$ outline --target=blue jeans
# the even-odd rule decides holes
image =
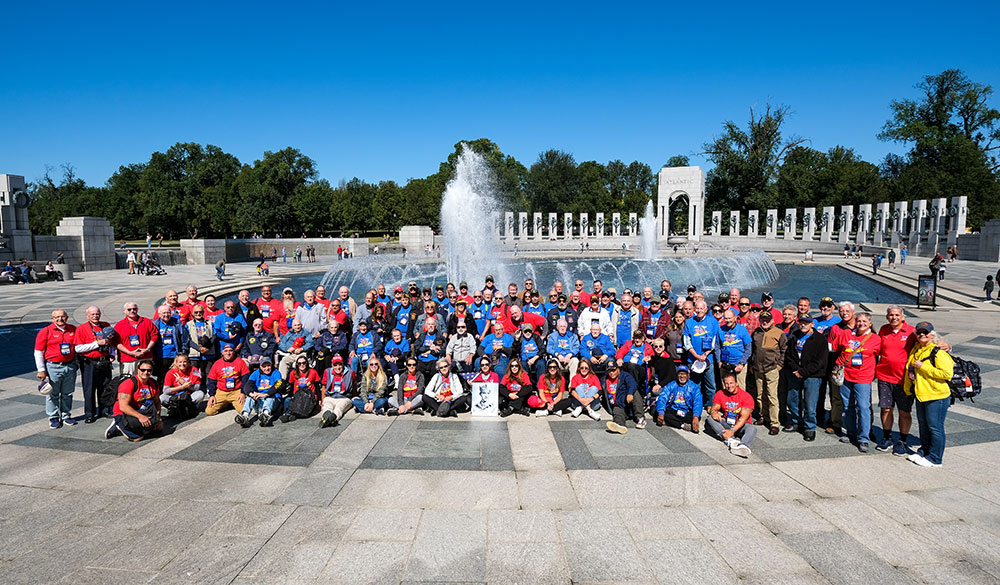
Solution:
[[[942,464],[946,440],[944,423],[950,403],[950,398],[946,398],[924,402],[917,400],[915,404],[922,452],[925,458],[933,463]]]
[[[46,371],[53,387],[51,393],[47,395],[45,409],[47,415],[50,419],[54,418],[63,419],[70,417],[78,367],[74,361],[65,364],[46,362]]]
[[[700,386],[703,396],[703,402],[706,407],[711,405],[716,391],[716,384],[714,367],[715,367],[714,361],[710,358],[707,362],[707,368],[703,373],[699,374],[691,371],[690,375],[691,379]]]
[[[216,271],[217,271],[216,277],[219,281],[223,279],[224,269],[223,267],[216,267]]]
[[[802,425],[804,431],[815,431],[817,424],[817,416],[816,409],[822,378],[810,378],[800,379],[789,373],[788,380],[787,407],[790,424],[796,426]]]
[[[849,436],[855,436],[859,443],[868,443],[871,424],[871,384],[852,382],[846,380],[841,387],[841,396],[844,407],[842,420],[844,428]]]
[[[369,358],[371,354],[358,354],[354,357],[350,358],[350,366],[351,370],[355,372],[355,375],[363,374],[363,371],[359,370],[359,367],[363,365],[367,367]],[[362,357],[364,359],[362,362]]]
[[[373,401],[373,409],[372,413],[386,409],[388,405],[388,398],[379,398],[374,400]],[[365,401],[359,397],[352,398],[352,403],[357,413],[365,413]]]
[[[255,399],[248,395],[245,400],[242,414],[246,415],[254,411],[273,413],[276,400],[275,396],[262,399]]]

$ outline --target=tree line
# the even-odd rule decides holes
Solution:
[[[318,176],[315,161],[293,147],[268,152],[248,165],[216,146],[182,142],[152,154],[148,162],[123,165],[101,186],[89,186],[66,164],[58,181],[49,172],[29,186],[29,222],[34,234],[52,234],[61,217],[85,214],[108,217],[118,236],[131,239],[161,232],[168,238],[284,233],[318,235],[394,232],[404,225],[428,225],[438,229],[441,195],[455,171],[462,141],[432,175],[398,184],[393,181],[370,183],[356,178],[333,185]],[[993,87],[974,82],[957,69],[926,77],[916,86],[921,97],[891,102],[892,116],[877,135],[883,140],[907,144],[910,150],[903,156],[889,155],[877,165],[863,160],[850,148],[838,145],[824,152],[808,147],[805,138],[782,135],[789,107],[766,105],[761,112],[752,107],[746,126],[726,120],[719,135],[703,145],[701,153],[714,165],[705,181],[709,211],[720,211],[858,204],[967,195],[970,227],[1000,216],[1000,112],[990,106]],[[503,152],[496,143],[484,138],[463,142],[486,158],[494,173],[496,193],[507,210],[640,214],[657,189],[657,176],[649,165],[637,161],[577,162],[571,154],[553,149],[541,153],[530,168]],[[675,154],[663,166],[687,166],[689,157]]]

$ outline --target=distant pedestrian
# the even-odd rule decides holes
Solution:
[[[985,285],[984,283],[985,298],[985,302],[992,302],[992,294],[995,286],[994,279],[992,275],[987,275]]]
[[[286,248],[283,247],[281,252],[282,254],[282,259],[283,263],[287,263],[287,255]]]
[[[216,276],[217,280],[222,281],[225,270],[226,261],[223,259],[216,263],[215,268],[216,266]]]
[[[888,253],[888,263],[889,267],[895,269],[895,267],[896,253],[894,249],[891,249]]]
[[[877,274],[877,270],[879,265],[879,261],[877,253],[872,255],[872,261],[871,259],[872,264],[873,274]]]
[[[147,232],[146,236],[146,240],[147,248],[151,248],[152,235],[148,232]]]
[[[843,250],[844,258],[846,259],[849,257],[850,247],[849,245],[845,243]]]
[[[900,265],[905,265],[908,254],[908,248],[906,244],[903,244],[900,253]]]

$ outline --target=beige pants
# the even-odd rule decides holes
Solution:
[[[328,411],[333,412],[338,420],[342,418],[346,412],[352,408],[353,404],[351,400],[346,398],[335,398],[327,396],[323,398],[321,414]]]
[[[238,411],[242,410],[243,404],[244,396],[240,390],[227,391],[217,390],[214,397],[214,401],[211,405],[206,407],[206,415],[211,416],[217,414],[231,405],[234,409]]]
[[[780,369],[775,369],[761,374],[755,375],[756,383],[756,396],[758,408],[762,418],[765,414],[765,404],[767,414],[765,420],[769,426],[779,426],[779,409],[778,388],[780,377]]]

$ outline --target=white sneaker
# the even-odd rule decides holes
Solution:
[[[575,408],[570,413],[573,418],[577,418],[582,412],[583,408],[582,406],[579,406]]]
[[[751,449],[745,445],[738,441],[730,448],[731,453],[735,455],[744,458],[748,458],[751,454]]]
[[[934,468],[943,466],[940,464],[936,464],[927,459],[918,453],[915,453],[908,456],[907,460],[912,462],[922,467]]]
[[[588,409],[588,414],[592,419],[596,421],[600,421],[602,417],[600,412],[590,409]]]
[[[681,428],[682,430],[687,431],[691,431],[692,429],[691,425],[688,423],[682,423]]]
[[[544,417],[548,416],[549,412],[547,408],[543,408],[537,411],[536,410],[535,416],[538,417]]]
[[[729,449],[731,450],[735,445],[739,444],[739,442],[735,437],[731,437],[731,438],[725,440],[724,442]]]
[[[644,429],[646,426],[646,422],[644,418],[640,418],[636,423],[636,428],[639,429]]]

